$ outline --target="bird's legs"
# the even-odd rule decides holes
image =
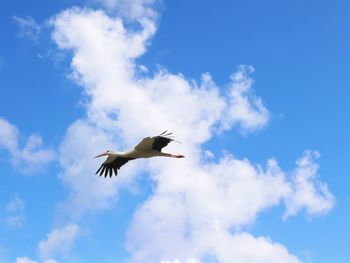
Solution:
[[[183,158],[186,156],[178,154],[163,153],[163,156],[167,157],[178,158]]]
[[[174,155],[171,157],[178,158],[184,158],[186,156],[182,155],[178,154],[179,155]]]

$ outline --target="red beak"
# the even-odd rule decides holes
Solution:
[[[107,155],[105,151],[104,153],[102,153],[94,157],[94,158],[103,157],[101,156],[106,156]]]

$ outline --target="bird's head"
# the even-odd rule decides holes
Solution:
[[[113,154],[113,152],[109,150],[108,150],[94,157],[96,158],[105,156],[109,156]]]

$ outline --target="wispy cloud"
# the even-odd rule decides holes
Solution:
[[[6,207],[7,213],[8,214],[6,220],[10,227],[14,228],[18,228],[23,226],[25,222],[25,216],[24,212],[25,204],[24,200],[17,195],[15,195],[12,199],[7,205]]]
[[[25,256],[26,257],[20,257],[16,258],[16,259],[15,263],[39,263],[36,261],[32,260],[29,258]]]
[[[103,4],[108,10],[117,11],[118,15],[125,18],[129,20],[133,20],[147,18],[153,20],[157,18],[158,14],[155,10],[155,4],[159,3],[160,4],[163,0],[94,0],[95,2]]]
[[[180,263],[182,262],[178,260],[176,259],[174,260],[161,260],[161,262],[159,263]],[[192,259],[188,259],[185,261],[183,261],[183,263],[200,263],[200,261],[196,259],[190,258]]]
[[[7,252],[7,250],[5,246],[2,246],[4,245],[0,243],[0,261],[3,262],[7,262],[6,256]]]
[[[61,255],[67,255],[70,251],[73,246],[76,239],[79,233],[79,226],[73,223],[71,223],[61,228],[55,229],[48,234],[47,239],[40,242],[39,245],[39,251],[40,257],[47,261],[53,261],[54,256]]]
[[[13,166],[25,173],[31,173],[41,171],[45,165],[52,161],[55,155],[54,151],[50,149],[44,149],[42,139],[39,135],[34,134],[29,136],[23,148],[20,146],[19,137],[19,131],[17,127],[6,120],[0,117],[0,147],[8,151],[10,155],[10,159]]]
[[[323,184],[315,179],[315,173],[309,173],[313,162],[304,160],[307,153],[297,163],[295,179],[291,179],[279,166],[275,159],[267,160],[265,167],[254,165],[248,160],[237,159],[231,154],[224,155],[219,162],[209,161],[201,162],[205,153],[200,146],[221,133],[222,128],[227,130],[237,127],[245,133],[262,129],[268,122],[270,114],[253,90],[252,67],[242,65],[233,73],[227,94],[221,90],[206,72],[199,81],[189,81],[182,75],[160,70],[151,77],[141,77],[136,73],[139,68],[135,60],[145,52],[151,38],[157,28],[152,20],[145,19],[140,22],[141,29],[137,31],[126,28],[121,19],[110,17],[101,11],[74,8],[62,12],[52,19],[53,39],[61,50],[73,51],[71,66],[73,76],[88,98],[86,105],[87,116],[70,124],[60,148],[60,160],[63,170],[59,177],[70,190],[70,197],[64,205],[77,218],[83,213],[105,208],[116,198],[119,188],[135,180],[141,161],[125,168],[118,178],[118,185],[115,178],[108,181],[86,176],[93,173],[98,164],[90,159],[95,152],[113,145],[116,149],[130,147],[145,135],[156,134],[166,128],[175,131],[183,145],[168,145],[171,150],[181,151],[188,157],[178,162],[166,159],[155,159],[147,164],[155,187],[153,193],[136,211],[127,234],[127,246],[134,262],[159,262],[163,261],[197,262],[209,254],[220,262],[232,262],[233,256],[239,262],[299,262],[298,258],[290,253],[287,248],[265,237],[256,237],[246,232],[238,231],[243,226],[254,223],[260,212],[284,202],[287,208],[286,215],[292,215],[305,206],[311,215],[332,208],[332,196]],[[305,203],[296,201],[299,195],[312,197]]]
[[[29,39],[35,42],[38,40],[41,30],[41,26],[35,21],[33,17],[29,16],[25,17],[14,16],[13,19],[18,25],[19,26],[19,30],[18,35],[23,38]]]
[[[17,257],[15,261],[15,263],[38,263],[40,262],[31,259],[25,256],[23,257]],[[42,261],[42,263],[58,263],[55,260],[51,259],[47,260]]]

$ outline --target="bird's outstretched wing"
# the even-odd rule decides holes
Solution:
[[[153,150],[160,151],[171,142],[176,140],[170,135],[173,133],[167,133],[167,131],[164,131],[164,132],[157,136],[149,137],[144,138],[139,144],[135,146],[135,149],[138,150],[142,151]]]
[[[109,176],[112,177],[114,171],[115,176],[117,176],[118,170],[118,169],[129,161],[134,159],[135,158],[118,157],[113,160],[113,161],[106,163],[104,162],[97,171],[96,174],[100,173],[99,174],[100,177],[101,175],[102,177],[103,173],[106,178],[109,174]]]
[[[154,141],[152,147],[153,150],[161,151],[162,149],[163,148],[168,145],[172,140],[173,142],[173,139],[168,137],[162,136],[157,136],[152,138],[154,138]]]

